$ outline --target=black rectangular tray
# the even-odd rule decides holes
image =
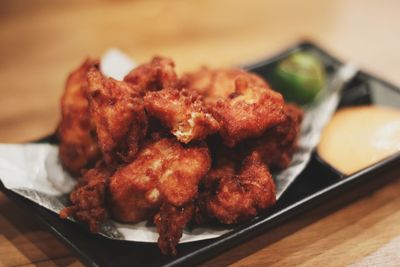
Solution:
[[[135,242],[110,240],[98,235],[92,235],[84,228],[68,221],[59,219],[57,215],[18,195],[8,190],[0,182],[0,190],[13,200],[20,204],[37,217],[72,249],[82,260],[86,264],[92,266],[185,266],[198,264],[207,260],[234,246],[259,235],[267,231],[289,219],[296,220],[296,215],[316,207],[330,206],[329,202],[342,203],[347,203],[387,183],[394,178],[394,175],[385,175],[399,169],[400,163],[400,154],[393,155],[353,175],[346,177],[321,160],[315,153],[306,168],[272,209],[249,222],[237,227],[232,231],[218,238],[178,245],[178,256],[162,256],[156,244]],[[343,92],[339,108],[344,106],[365,104],[394,105],[400,104],[400,89],[375,77],[360,71],[355,78],[347,86]],[[266,77],[274,64],[294,51],[306,50],[316,54],[322,58],[328,73],[338,68],[342,63],[317,46],[309,42],[303,42],[288,49],[277,56],[245,68]],[[39,141],[40,142],[56,142],[54,135]]]

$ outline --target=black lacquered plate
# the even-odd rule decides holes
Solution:
[[[110,240],[100,236],[91,234],[82,227],[67,221],[59,219],[57,215],[14,193],[8,190],[0,183],[0,189],[11,199],[19,203],[38,218],[70,247],[88,265],[97,266],[185,266],[198,264],[211,258],[232,247],[267,231],[289,219],[296,220],[296,215],[316,207],[320,208],[332,201],[339,202],[348,202],[390,181],[394,176],[382,175],[400,169],[400,154],[396,154],[377,163],[353,175],[346,177],[321,160],[317,155],[313,155],[309,164],[278,202],[275,207],[250,222],[237,227],[233,231],[218,238],[178,245],[178,255],[174,257],[161,255],[156,244]],[[348,84],[343,92],[339,107],[367,104],[394,106],[400,107],[400,89],[375,77],[360,71],[355,78]],[[294,51],[303,50],[311,51],[321,57],[328,72],[332,71],[342,64],[341,62],[312,43],[305,42],[291,48],[275,57],[250,66],[246,68],[265,77],[277,61],[285,57]],[[40,141],[49,142],[55,142],[53,136]]]

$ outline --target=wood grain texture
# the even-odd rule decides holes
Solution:
[[[374,1],[366,0],[326,0],[284,1],[280,0],[218,1],[207,0],[185,1],[174,0],[166,1],[113,1],[77,0],[61,1],[39,0],[2,0],[0,4],[0,142],[20,142],[34,139],[54,131],[59,117],[59,101],[66,75],[87,56],[98,56],[109,47],[118,47],[140,62],[156,54],[171,56],[176,60],[179,71],[192,69],[204,64],[212,66],[228,66],[253,62],[270,55],[303,38],[310,38],[341,58],[355,63],[363,68],[395,83],[400,85],[400,54],[398,50],[400,42],[400,2],[395,0]],[[314,211],[244,244],[232,249],[207,263],[213,265],[253,266],[258,265],[287,266],[297,265],[308,266],[344,266],[348,265],[365,266],[369,262],[374,262],[381,266],[393,266],[394,259],[398,259],[400,228],[398,224],[400,217],[400,182],[398,178],[390,185],[344,208],[328,212]],[[81,265],[71,252],[52,235],[5,197],[0,194],[0,266],[32,265],[49,266]]]

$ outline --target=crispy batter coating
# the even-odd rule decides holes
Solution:
[[[149,92],[145,95],[144,99],[146,111],[149,115],[158,119],[171,130],[171,133],[175,135],[180,142],[187,143],[194,140],[203,140],[208,135],[216,133],[219,129],[219,125],[210,113],[204,104],[202,98],[196,92],[185,89],[180,90],[170,88],[155,92]]]
[[[205,178],[203,184],[203,191],[200,195],[198,201],[201,212],[208,217],[215,218],[220,222],[224,224],[234,224],[248,220],[252,218],[275,203],[275,185],[272,177],[266,165],[262,162],[257,154],[253,153],[245,158],[242,163],[233,160],[228,156],[217,159],[219,161],[216,167],[212,168]]]
[[[186,73],[181,79],[181,83],[183,87],[196,90],[203,95],[207,102],[215,103],[218,99],[222,99],[227,98],[230,94],[234,93],[236,89],[235,85],[235,81],[238,77],[243,76],[247,77],[249,84],[260,87],[267,87],[266,82],[260,77],[255,74],[247,72],[241,69],[218,69],[214,70],[204,67],[196,72]]]
[[[126,223],[135,223],[145,220],[153,220],[159,233],[158,244],[162,253],[176,255],[176,248],[185,226],[194,219],[198,224],[218,221],[223,224],[235,224],[252,219],[275,203],[275,185],[269,169],[282,169],[287,167],[295,151],[303,112],[294,105],[285,105],[282,95],[270,89],[267,83],[258,76],[239,69],[226,69],[212,70],[204,68],[199,71],[186,74],[179,80],[176,74],[174,62],[169,58],[155,57],[151,61],[134,69],[121,81],[104,77],[97,68],[98,62],[88,60],[69,76],[62,102],[62,119],[58,131],[60,139],[60,158],[64,167],[74,174],[78,174],[87,169],[70,195],[71,205],[60,212],[60,217],[65,218],[70,216],[89,225],[91,232],[97,232],[100,223],[110,214],[113,219]]]
[[[93,68],[87,73],[88,85],[87,92],[90,110],[90,114],[95,124],[99,145],[103,154],[104,159],[107,163],[118,162],[128,162],[133,159],[139,148],[139,143],[146,136],[148,121],[144,109],[143,99],[134,87],[127,83],[104,77],[97,69]]]
[[[177,76],[175,72],[175,64],[171,59],[158,56],[156,56],[148,63],[143,64],[137,67],[125,76],[124,81],[129,83],[135,86],[137,90],[143,93],[143,94],[148,91],[155,91],[160,90],[164,88],[175,87],[178,81]]]
[[[88,102],[86,96],[86,89],[87,85],[86,78],[86,74],[89,69],[98,64],[98,60],[90,60],[88,59],[77,69],[70,74],[67,80],[64,93],[61,100],[61,107],[62,117],[57,132],[60,143],[59,146],[59,155],[62,165],[70,172],[74,175],[80,175],[82,170],[92,166],[101,155],[100,151],[97,144],[95,129],[89,115]]]
[[[223,100],[219,100],[216,104],[211,106],[211,113],[220,125],[220,133],[225,145],[231,147],[235,146],[238,142],[246,138],[259,136],[267,129],[280,123],[286,118],[283,111],[284,103],[282,95],[266,87],[261,87],[253,84],[248,77],[242,75],[235,80],[235,92],[229,96],[229,98]]]
[[[183,232],[183,230],[187,223],[191,221],[193,214],[194,210],[194,206],[193,202],[190,202],[181,207],[178,207],[165,203],[160,207],[160,211],[155,215],[154,222],[157,226],[159,234],[158,244],[160,249],[163,254],[170,255],[177,255],[176,245],[178,244]]]
[[[113,217],[119,221],[135,223],[148,218],[155,213],[161,203],[167,203],[179,207],[192,200],[197,193],[198,184],[200,180],[208,171],[210,167],[211,160],[207,146],[201,145],[195,145],[187,147],[182,146],[179,142],[171,138],[163,138],[159,140],[151,141],[144,145],[133,162],[118,170],[111,179],[110,186],[110,198],[111,210]]]
[[[300,129],[303,113],[303,111],[298,107],[292,104],[287,104],[284,109],[285,115],[285,120],[276,126],[268,130],[261,136],[257,138],[248,140],[242,146],[246,146],[256,153],[258,153],[263,160],[271,169],[280,170],[287,168],[297,147],[297,141],[300,133]]]
[[[106,191],[108,180],[113,171],[108,167],[103,164],[98,164],[95,168],[88,170],[79,181],[75,188],[70,194],[71,206],[63,209],[60,213],[60,218],[66,218],[71,216],[78,220],[86,223],[89,225],[90,231],[94,233],[98,231],[99,224],[107,218],[108,214],[106,207]]]

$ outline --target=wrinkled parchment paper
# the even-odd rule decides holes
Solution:
[[[6,188],[58,214],[68,203],[68,194],[74,187],[76,180],[63,170],[58,158],[58,146],[49,144],[0,144],[0,179]],[[319,140],[322,129],[336,108],[339,100],[339,92],[345,82],[349,80],[355,73],[355,69],[342,67],[332,79],[328,88],[332,93],[321,98],[312,106],[307,109],[302,125],[301,135],[299,141],[299,149],[295,154],[289,167],[283,171],[274,174],[277,187],[277,199],[281,197],[284,192],[305,167],[309,161],[312,153]],[[134,224],[123,224],[110,220],[102,225],[100,233],[107,238],[143,242],[157,242],[158,234],[154,226],[146,226],[145,222]],[[100,70],[107,76],[120,80],[135,66],[134,62],[117,49],[111,49],[102,57]],[[219,237],[232,229],[226,228],[222,229],[197,227],[191,230],[185,230],[180,242],[182,243]]]

